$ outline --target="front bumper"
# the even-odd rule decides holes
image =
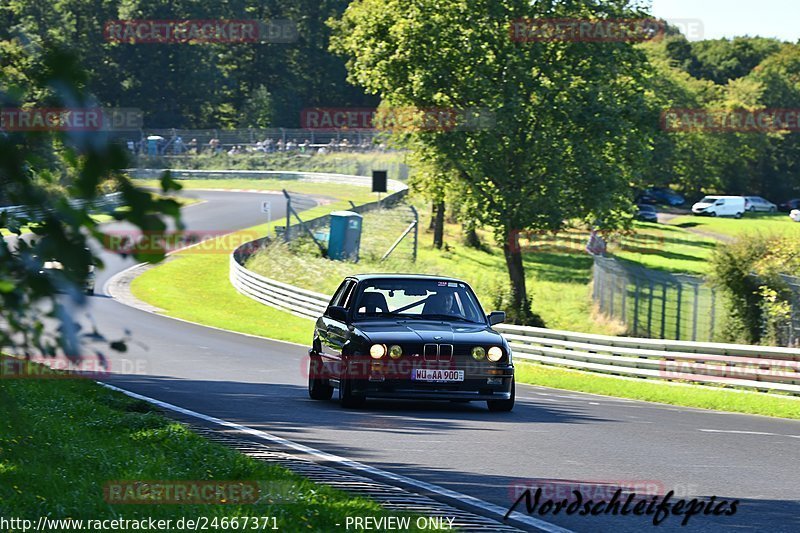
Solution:
[[[462,382],[434,382],[416,381],[409,379],[401,379],[383,378],[379,376],[372,376],[368,379],[352,380],[352,390],[355,394],[373,398],[421,399],[430,400],[505,400],[510,399],[514,374],[513,366],[492,369],[497,373],[487,374],[467,374]]]

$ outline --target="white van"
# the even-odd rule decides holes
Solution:
[[[745,198],[741,196],[707,196],[692,206],[692,212],[696,215],[723,216],[732,216],[736,218],[741,218],[746,209]]]

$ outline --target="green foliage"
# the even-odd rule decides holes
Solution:
[[[752,344],[783,344],[780,328],[789,317],[792,294],[781,275],[800,275],[800,243],[794,238],[776,235],[748,234],[727,245],[719,246],[712,258],[712,281],[726,293],[728,303],[726,324],[723,331],[724,340]]]
[[[231,127],[252,116],[250,109],[254,100],[263,100],[262,86],[268,88],[271,95],[274,122],[286,127],[299,127],[301,109],[318,106],[347,106],[374,107],[378,101],[364,95],[362,90],[346,83],[344,62],[327,51],[329,29],[324,23],[329,17],[340,16],[350,0],[298,0],[291,2],[263,2],[259,0],[245,0],[234,2],[201,2],[194,0],[66,0],[47,2],[40,0],[12,0],[0,6],[0,41],[15,41],[21,33],[32,47],[51,40],[71,49],[79,56],[82,70],[87,72],[87,87],[106,105],[141,109],[145,114],[145,124],[151,128],[206,128]],[[291,20],[297,23],[297,42],[169,44],[139,44],[108,42],[104,35],[106,22],[126,19],[173,20]]]
[[[72,318],[74,306],[83,304],[85,297],[79,288],[88,277],[91,264],[103,265],[89,250],[89,242],[104,240],[103,230],[91,215],[91,204],[109,189],[121,193],[122,205],[113,214],[115,219],[129,222],[141,230],[155,232],[166,230],[165,215],[179,221],[179,202],[138,189],[121,170],[128,166],[126,152],[99,133],[51,131],[47,132],[6,132],[0,136],[0,180],[5,201],[12,205],[24,206],[27,212],[21,215],[0,214],[0,226],[19,236],[26,227],[36,238],[0,240],[0,347],[16,346],[26,353],[36,350],[49,355],[61,350],[69,357],[78,357],[80,333]],[[73,55],[53,46],[15,50],[0,72],[0,99],[5,107],[33,106],[59,108],[92,108],[93,99],[85,90],[86,76]],[[52,275],[43,274],[43,262],[52,260],[60,262],[64,269]],[[165,175],[159,184],[162,192],[177,190],[181,187]],[[46,319],[55,319],[61,327],[45,329]],[[156,261],[164,255],[154,253],[138,259]],[[69,298],[56,298],[57,292],[68,292]],[[123,347],[121,343],[112,343],[111,347]]]
[[[274,111],[272,97],[270,93],[266,87],[262,85],[255,89],[246,101],[243,107],[239,126],[247,128],[268,128],[271,124]]]
[[[444,3],[431,0],[410,4],[399,0],[363,0],[352,3],[341,20],[333,22],[332,49],[348,57],[349,79],[382,98],[386,105],[420,109],[443,108],[474,111],[482,118],[491,118],[491,127],[427,130],[423,127],[405,134],[409,148],[432,169],[425,188],[439,196],[443,180],[457,181],[458,191],[480,207],[474,217],[482,224],[495,228],[497,243],[506,247],[513,305],[524,317],[528,298],[521,256],[510,243],[517,231],[528,229],[559,230],[568,218],[603,219],[610,225],[626,220],[616,215],[630,209],[629,182],[640,181],[656,115],[642,96],[648,71],[644,54],[628,43],[580,43],[570,42],[520,43],[509,38],[509,21],[524,18],[636,16],[625,1],[611,1],[598,5],[559,3],[546,5],[518,0],[455,1]]]

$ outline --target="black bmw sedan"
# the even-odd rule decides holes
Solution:
[[[512,353],[505,339],[490,326],[505,320],[504,312],[484,313],[474,293],[467,283],[456,279],[418,275],[373,274],[348,277],[339,286],[324,314],[316,322],[309,366],[309,396],[317,400],[329,400],[337,388],[340,403],[345,407],[358,407],[368,398],[385,398],[462,401],[486,401],[490,411],[512,411],[514,404],[515,391]]]

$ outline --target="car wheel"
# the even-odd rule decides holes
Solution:
[[[95,291],[94,287],[87,289],[86,294],[89,295],[94,295]]]
[[[751,206],[752,207],[747,208],[747,211],[752,213],[753,212],[755,211],[755,208]]]
[[[508,412],[512,411],[514,406],[515,400],[515,383],[516,382],[512,381],[511,395],[510,399],[506,400],[488,400],[487,404],[489,411],[494,412]]]
[[[775,213],[777,212],[777,208],[775,207],[770,207],[769,210],[770,213]]]
[[[323,368],[322,358],[315,356],[310,356],[309,362],[308,381],[308,391],[310,399],[326,401],[332,399],[333,391],[333,387],[328,383],[326,379],[318,377],[322,374]]]
[[[717,213],[713,211],[709,213],[711,217],[716,217],[717,215]]]
[[[357,408],[362,406],[365,402],[365,396],[357,395],[352,392],[352,380],[350,380],[345,377],[347,373],[345,364],[344,375],[340,376],[338,391],[338,398],[342,407],[347,408]]]
[[[735,218],[737,219],[741,219],[743,214],[742,212],[738,212],[735,214]]]

